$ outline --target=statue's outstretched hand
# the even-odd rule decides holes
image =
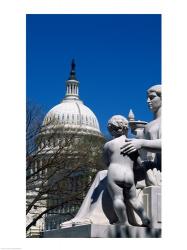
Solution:
[[[127,139],[125,140],[126,144],[125,142],[124,146],[121,147],[121,154],[126,155],[126,154],[128,155],[140,149],[141,149],[142,145],[142,140],[140,139]]]

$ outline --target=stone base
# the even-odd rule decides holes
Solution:
[[[87,224],[89,225],[84,225],[71,227],[67,228],[57,229],[44,232],[43,237],[46,238],[160,238],[161,236],[161,229],[150,228],[142,227],[131,226],[113,225],[105,225]]]
[[[150,219],[154,228],[161,228],[161,187],[157,186],[150,186],[152,187],[147,187],[143,189],[143,203],[145,211],[147,215]]]

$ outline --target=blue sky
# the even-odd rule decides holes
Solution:
[[[108,120],[112,115],[119,114],[127,116],[131,107],[137,120],[142,120],[149,121],[153,118],[146,104],[146,91],[148,87],[161,82],[161,15],[132,15],[128,14],[120,15],[110,15],[106,14],[100,15],[78,15],[73,14],[55,15],[36,15],[32,14],[27,16],[27,99],[43,107],[45,113],[62,100],[66,91],[65,82],[69,76],[71,59],[74,58],[76,63],[76,75],[80,83],[79,94],[84,103],[97,115],[101,130],[105,135],[107,132],[106,125]]]

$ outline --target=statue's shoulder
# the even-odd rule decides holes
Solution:
[[[157,128],[161,127],[161,124],[160,119],[155,119],[157,120],[153,120],[146,124],[145,128],[143,129],[146,131],[148,131],[154,127],[158,127]]]
[[[112,149],[110,148],[113,147],[115,145],[116,141],[116,139],[113,139],[105,143],[104,148],[104,150]]]
[[[152,121],[147,124],[144,129],[144,138],[147,139],[156,139],[161,138],[161,123],[159,119],[156,119]]]
[[[111,141],[109,141],[105,143],[103,147],[104,150],[107,150],[109,146],[110,142]]]
[[[154,122],[155,123],[153,119],[152,121],[148,122],[145,127],[144,130],[145,132],[149,131],[152,126],[154,126]]]

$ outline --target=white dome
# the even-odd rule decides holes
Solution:
[[[54,121],[57,128],[61,128],[67,130],[65,131],[71,132],[76,131],[77,133],[90,134],[102,136],[99,126],[98,120],[93,112],[86,106],[83,103],[79,98],[79,82],[75,76],[75,65],[74,60],[72,60],[70,76],[66,83],[66,93],[64,98],[62,102],[51,109],[44,118],[43,125],[48,126]]]
[[[95,134],[101,134],[98,121],[94,113],[86,106],[85,106],[81,100],[70,100],[66,99],[68,100],[64,100],[59,104],[52,108],[47,114],[44,119],[43,125],[46,125],[51,123],[49,122],[54,120],[56,125],[61,126],[65,128],[69,128],[71,130],[77,130],[84,133]]]

